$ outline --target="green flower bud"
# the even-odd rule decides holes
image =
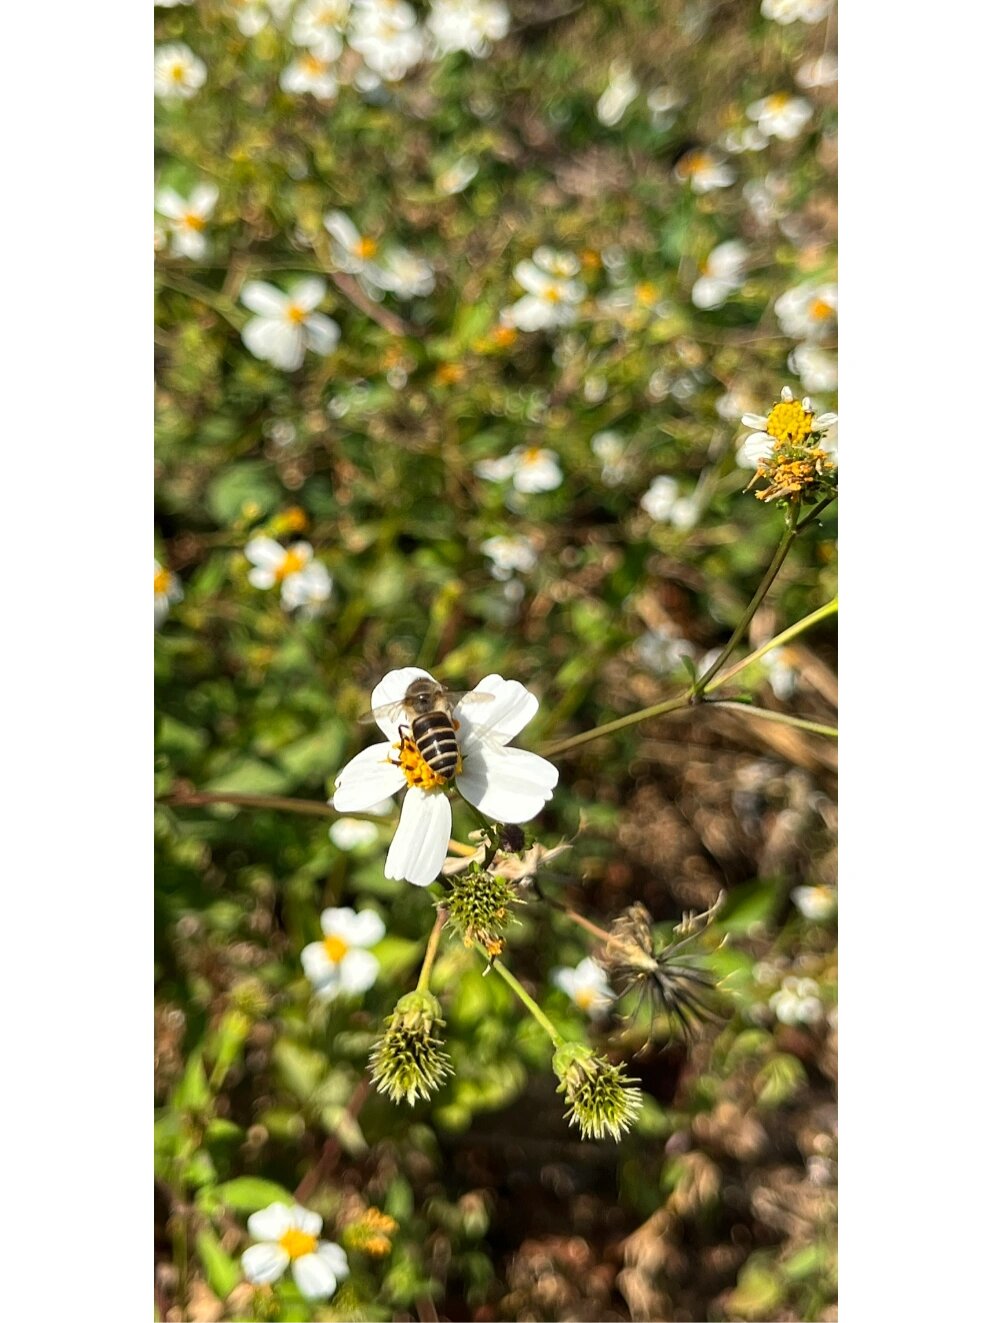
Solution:
[[[618,1142],[623,1132],[629,1129],[642,1104],[641,1092],[621,1068],[596,1055],[590,1047],[580,1044],[565,1044],[555,1052],[552,1064],[560,1083],[558,1092],[564,1093],[568,1106],[566,1113],[569,1124],[579,1126],[581,1137],[601,1139],[607,1134]]]
[[[435,1031],[444,1026],[439,1001],[427,991],[414,991],[401,998],[386,1022],[386,1031],[374,1045],[369,1060],[371,1075],[378,1091],[397,1103],[404,1099],[412,1106],[418,1097],[427,1099],[451,1072],[450,1060],[443,1048],[443,1040]]]

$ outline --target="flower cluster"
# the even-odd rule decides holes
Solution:
[[[780,400],[766,415],[744,414],[741,422],[754,430],[738,451],[738,462],[757,469],[749,487],[759,482],[767,483],[756,494],[761,501],[784,500],[795,503],[816,500],[836,492],[837,466],[825,433],[838,422],[835,413],[814,414],[810,399],[795,400],[790,387],[782,387]]]

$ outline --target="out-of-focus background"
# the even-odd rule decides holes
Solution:
[[[617,1009],[591,1018],[553,978],[594,951],[586,933],[533,895],[519,911],[503,957],[554,1021],[627,1065],[646,1094],[639,1120],[621,1143],[582,1141],[564,1120],[545,1044],[506,987],[458,939],[446,941],[434,973],[455,1074],[431,1102],[398,1108],[366,1087],[367,1052],[398,997],[414,985],[433,915],[431,894],[382,875],[396,806],[377,825],[327,811],[335,774],[372,737],[357,721],[387,669],[417,663],[460,690],[493,671],[525,682],[542,704],[517,743],[533,750],[669,697],[728,639],[782,537],[782,509],[755,499],[742,413],[766,414],[785,384],[821,411],[836,408],[834,10],[821,0],[425,4],[201,0],[156,8],[158,365],[156,588],[157,789],[156,1308],[160,1319],[828,1319],[836,1316],[836,745],[818,733],[724,709],[673,713],[562,754],[555,798],[526,831],[545,846],[572,841],[546,891],[600,924],[639,900],[664,938],[683,914],[727,897],[704,942],[724,1014],[689,1044],[632,1037]],[[329,1302],[307,1302],[286,1278],[271,1288],[247,1284],[239,1267],[252,1211],[296,1194],[348,1253],[350,1274]],[[829,622],[742,672],[732,687],[759,706],[829,725],[836,719],[835,639]],[[319,999],[300,963],[327,906],[374,910],[384,921],[376,981],[362,993]],[[833,509],[798,540],[737,657],[833,597],[836,592]],[[456,807],[455,832],[463,841],[475,824]]]

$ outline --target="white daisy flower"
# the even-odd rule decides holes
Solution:
[[[789,1025],[816,1023],[823,1018],[823,1006],[819,996],[819,987],[813,979],[788,976],[783,980],[781,988],[770,996],[769,1006],[780,1022]]]
[[[803,63],[798,69],[795,76],[797,85],[806,89],[812,89],[830,87],[838,81],[838,60],[834,54],[827,53],[821,56]]]
[[[833,6],[834,0],[762,0],[761,11],[763,16],[782,25],[788,25],[798,20],[811,25],[819,22],[828,15]]]
[[[531,539],[523,535],[498,535],[485,540],[480,545],[480,551],[492,561],[491,572],[494,578],[500,581],[506,581],[512,578],[514,572],[529,573],[537,564],[537,552]]]
[[[311,277],[297,281],[287,294],[267,282],[247,281],[241,292],[241,300],[255,315],[241,331],[243,342],[253,355],[287,371],[301,367],[307,347],[322,356],[333,352],[340,338],[340,327],[330,318],[314,311],[326,294],[326,284],[322,279]]]
[[[293,44],[306,47],[326,61],[336,59],[341,53],[343,46],[341,34],[346,27],[351,6],[349,0],[304,0],[294,13],[290,37]]]
[[[730,240],[716,246],[701,265],[699,276],[693,286],[691,297],[693,304],[702,309],[714,309],[723,305],[730,294],[742,286],[745,279],[745,267],[749,251],[741,241]]]
[[[633,76],[629,66],[623,62],[614,62],[609,69],[610,81],[598,101],[595,110],[596,116],[604,126],[612,127],[618,124],[639,93],[639,84]]]
[[[361,234],[349,217],[343,212],[335,210],[327,213],[323,219],[323,223],[331,238],[332,258],[338,269],[349,274],[361,275],[375,287],[382,289],[385,277],[381,267],[372,261],[379,251],[379,243],[369,236]]]
[[[196,185],[186,200],[171,188],[160,189],[156,197],[156,210],[170,222],[171,250],[175,255],[197,260],[202,259],[207,252],[207,242],[204,232],[215,207],[219,194],[217,186],[212,183],[204,183]]]
[[[196,56],[185,43],[175,42],[156,47],[154,57],[154,83],[155,95],[164,99],[187,99],[193,96],[206,81],[207,69],[203,61]]]
[[[435,284],[434,270],[430,262],[402,247],[394,247],[387,251],[377,269],[376,275],[380,288],[402,299],[424,297],[433,291]]]
[[[551,976],[553,983],[568,995],[579,1008],[590,1015],[601,1013],[609,1006],[615,995],[610,987],[606,973],[593,959],[586,957],[575,968],[558,967],[553,970]]]
[[[573,254],[557,251],[542,245],[534,253],[532,258],[518,263],[514,269],[515,280],[529,292],[503,312],[504,319],[519,330],[527,332],[574,324],[577,316],[577,307],[586,293],[584,283],[574,278],[579,270],[579,261]]]
[[[416,12],[403,0],[356,0],[351,31],[348,38],[350,45],[361,54],[370,70],[388,82],[398,81],[424,57],[424,38],[416,23]]]
[[[813,115],[813,107],[805,98],[795,97],[783,92],[771,95],[751,103],[747,108],[747,116],[756,121],[759,129],[765,136],[788,140],[796,138],[804,129]]]
[[[309,50],[290,63],[280,74],[279,84],[284,91],[295,94],[310,94],[319,99],[330,101],[337,97],[338,89],[338,80],[329,59],[322,54]]]
[[[829,392],[835,390],[838,382],[838,362],[836,353],[822,348],[816,345],[803,343],[797,346],[789,356],[788,366],[799,378],[804,388],[814,392]]]
[[[475,466],[475,471],[478,476],[491,481],[501,481],[512,479],[515,489],[522,493],[533,493],[554,490],[561,484],[563,477],[556,452],[538,447],[515,447],[508,455],[493,459],[479,461]]]
[[[737,450],[736,459],[739,466],[756,469],[761,460],[769,458],[777,440],[803,441],[814,433],[824,432],[838,422],[837,413],[815,414],[809,396],[797,403],[790,388],[786,386],[781,389],[780,401],[764,416],[746,412],[741,419],[743,425],[753,430]]]
[[[183,591],[182,586],[177,575],[165,568],[156,560],[155,565],[155,578],[154,582],[155,598],[154,610],[155,614],[155,627],[159,628],[170,612],[172,604],[183,599]]]
[[[245,547],[245,555],[253,566],[248,575],[249,582],[256,588],[266,590],[278,583],[281,587],[281,602],[286,611],[300,607],[314,607],[328,600],[332,587],[332,578],[322,562],[313,560],[313,547],[305,541],[298,541],[286,549],[270,537],[259,535],[249,540]]]
[[[460,157],[438,175],[436,181],[436,185],[439,191],[447,195],[454,195],[463,191],[477,175],[479,170],[478,160],[468,157]]]
[[[313,985],[315,995],[324,1001],[340,995],[359,995],[372,986],[379,972],[379,962],[367,948],[376,945],[386,934],[385,924],[379,915],[370,910],[358,911],[345,907],[325,909],[319,918],[324,938],[302,948],[301,961],[305,974]]]
[[[804,918],[812,922],[823,922],[830,919],[837,910],[837,893],[834,888],[822,885],[817,886],[803,885],[794,888],[789,895]]]
[[[736,178],[736,171],[715,153],[707,149],[695,149],[684,154],[675,165],[674,172],[678,179],[689,184],[693,191],[699,194],[704,194],[716,189],[730,186]]]
[[[385,862],[385,877],[427,887],[438,876],[447,852],[451,829],[451,807],[446,784],[438,781],[409,737],[407,718],[383,714],[379,709],[400,703],[415,678],[434,679],[421,668],[407,667],[389,672],[372,692],[371,704],[386,742],[371,746],[353,758],[336,778],[333,807],[340,812],[357,812],[407,786],[399,823]],[[453,783],[460,794],[490,820],[502,823],[523,823],[535,817],[550,798],[558,780],[558,771],[551,763],[531,752],[506,746],[533,718],[539,707],[538,698],[519,683],[494,674],[483,678],[472,693],[494,695],[490,702],[459,701],[453,711],[460,756]]]
[[[813,342],[822,340],[832,332],[836,321],[838,298],[837,284],[830,282],[819,283],[805,282],[784,292],[775,302],[774,309],[785,334],[798,340]]]
[[[251,1246],[241,1256],[242,1271],[249,1282],[260,1285],[274,1282],[290,1267],[297,1287],[307,1299],[326,1299],[333,1295],[341,1281],[349,1275],[347,1256],[339,1244],[318,1239],[324,1222],[321,1216],[297,1204],[291,1206],[275,1203],[254,1213],[247,1220],[248,1233],[260,1243]]]
[[[649,488],[640,501],[641,506],[655,522],[666,522],[681,530],[692,528],[698,520],[699,512],[697,504],[692,497],[680,497],[678,481],[667,475],[659,475],[653,479]]]
[[[464,51],[476,57],[484,57],[490,53],[491,43],[506,37],[510,24],[510,12],[501,0],[433,0],[426,24],[439,54]]]

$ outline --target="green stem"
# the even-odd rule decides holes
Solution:
[[[822,621],[837,613],[838,609],[838,598],[836,597],[829,602],[798,622],[788,627],[707,685],[704,692],[708,694],[722,685],[773,649],[784,645]]]
[[[475,942],[476,948],[511,988],[523,1004],[548,1035],[556,1049],[562,1046],[565,1041],[554,1025],[507,967],[499,959],[491,960],[481,943]]]
[[[181,275],[172,273],[165,275],[160,272],[158,278],[161,285],[192,298],[209,307],[228,322],[234,329],[240,331],[244,321],[233,304],[221,295]]]
[[[421,992],[427,991],[432,970],[439,947],[442,932],[447,916],[447,912],[443,907],[438,906],[434,924],[429,937],[424,959],[416,987],[416,991]]]
[[[336,812],[328,803],[277,796],[266,796],[217,792],[204,792],[193,790],[186,792],[180,790],[161,797],[159,802],[178,808],[207,806],[214,804],[226,804],[239,807],[262,809],[272,809],[316,816],[337,816]],[[376,822],[389,821],[367,814],[349,815]]]
[[[541,755],[547,757],[558,755],[602,736],[666,713],[689,707],[692,699],[691,691],[686,690],[683,694],[656,705],[636,712],[564,740],[541,748]]]
[[[730,700],[718,700],[705,703],[707,707],[733,709],[743,713],[747,713],[765,720],[787,725],[836,739],[839,735],[836,727],[825,725],[803,718]]]
[[[796,524],[796,532],[800,533],[811,524],[817,520],[822,512],[831,505],[836,498],[836,494],[824,498],[801,520]]]

